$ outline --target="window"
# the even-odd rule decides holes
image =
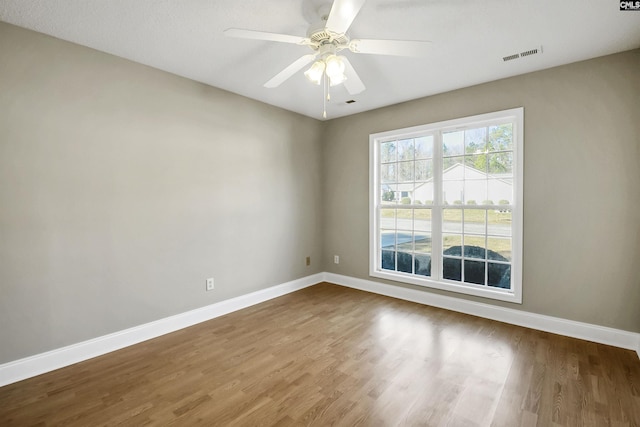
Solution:
[[[523,108],[508,110],[370,135],[370,216],[370,276],[513,302],[521,303]]]

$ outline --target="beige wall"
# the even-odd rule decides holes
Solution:
[[[524,226],[523,305],[511,304],[432,290],[427,291],[631,331],[640,332],[640,52],[636,50],[498,81],[393,106],[329,122],[325,133],[323,181],[324,188],[325,270],[368,280],[368,135],[372,133],[522,106],[524,110]],[[333,264],[333,254],[340,254],[340,265]]]
[[[0,363],[50,350],[326,270],[368,279],[368,134],[376,132],[520,106],[525,106],[525,169],[524,302],[521,306],[430,290],[424,290],[545,314],[640,332],[640,283],[637,266],[640,255],[640,91],[638,50],[486,84],[323,123],[86,48],[0,23],[0,332]],[[214,276],[217,290],[204,292],[204,279]],[[312,267],[304,266],[304,256],[312,256]],[[332,263],[334,253],[341,256],[340,266]]]
[[[86,48],[0,23],[0,363],[6,362],[131,327],[321,271],[321,123],[311,119]],[[205,293],[205,278],[215,277],[216,290]],[[305,255],[312,256],[312,266],[305,267]]]

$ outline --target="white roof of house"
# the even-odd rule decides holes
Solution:
[[[491,178],[498,179],[508,185],[512,185],[512,174],[488,174],[469,166],[460,163],[456,163],[443,171],[443,178],[447,180],[451,180],[476,179],[484,179]],[[423,185],[432,182],[434,178],[432,178],[424,182],[416,185],[415,188],[418,188]]]

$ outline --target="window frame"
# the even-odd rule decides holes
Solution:
[[[369,142],[369,276],[415,285],[521,304],[522,300],[522,287],[523,187],[524,107],[522,107],[448,120],[400,129],[370,134]],[[512,215],[511,232],[512,245],[511,260],[511,289],[505,289],[440,279],[442,262],[442,213],[445,206],[442,200],[442,175],[443,171],[442,134],[448,131],[471,128],[505,120],[513,122],[513,203],[510,207]],[[431,276],[420,276],[413,273],[404,273],[392,270],[385,270],[381,268],[380,225],[380,199],[381,189],[379,163],[380,143],[424,136],[434,134],[433,159],[433,187],[432,230]],[[445,207],[462,209],[468,206],[454,207],[450,205]],[[407,208],[418,206],[411,204]]]

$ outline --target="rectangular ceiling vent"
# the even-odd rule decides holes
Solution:
[[[503,62],[509,61],[528,56],[542,53],[542,46],[540,46],[535,48],[518,53],[517,53],[503,57]]]
[[[520,56],[523,57],[532,55],[540,53],[542,53],[542,48],[540,47],[525,51],[520,53]]]

